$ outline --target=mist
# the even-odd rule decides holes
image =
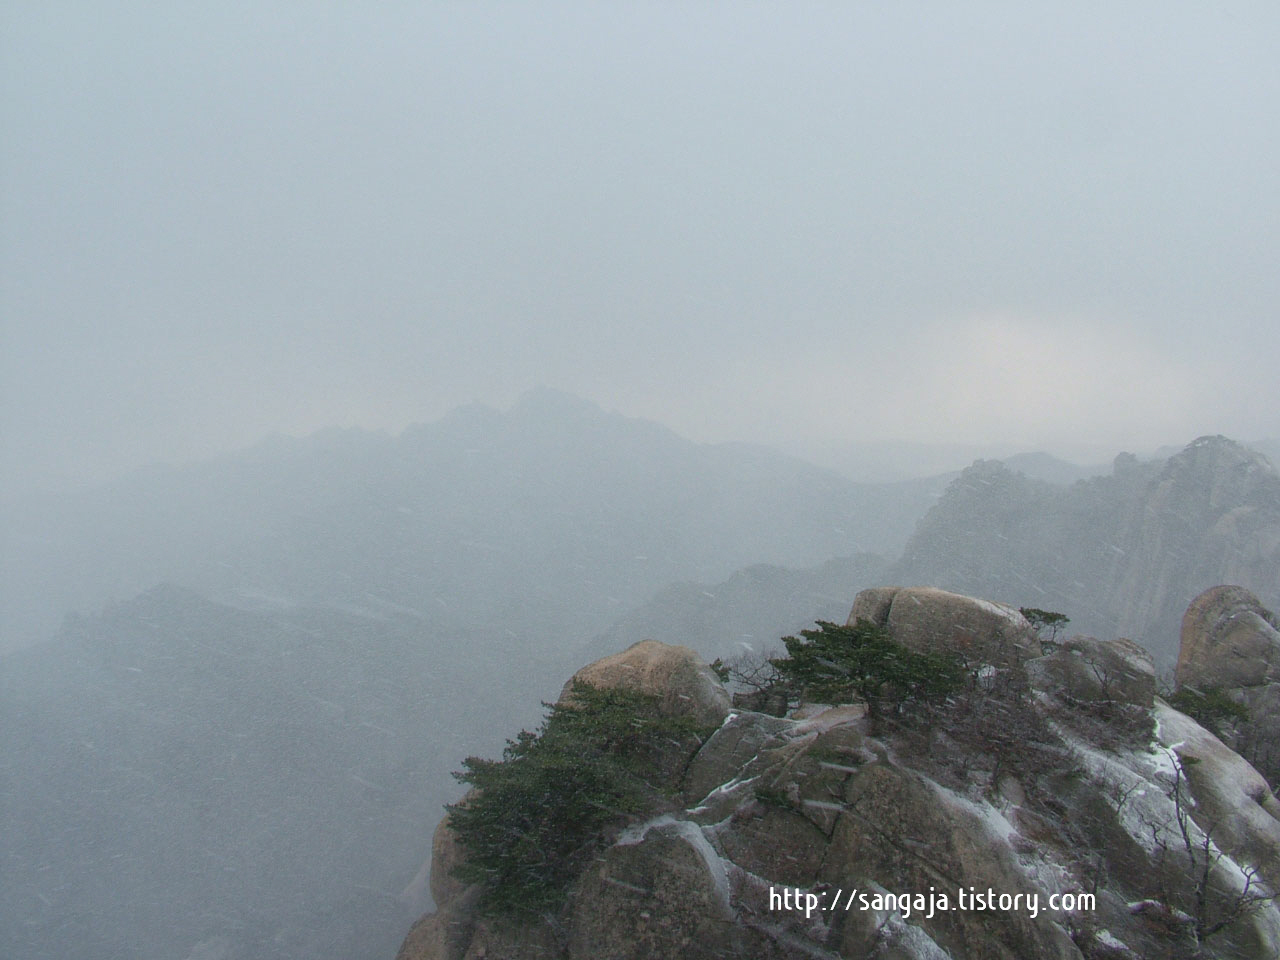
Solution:
[[[230,4],[213,8],[58,4],[5,10],[1,114],[9,134],[2,147],[3,489],[10,494],[93,483],[149,462],[180,462],[244,447],[273,432],[300,436],[331,425],[398,431],[474,399],[502,407],[537,384],[568,390],[625,414],[658,420],[697,440],[791,443],[807,454],[852,440],[1039,447],[1076,460],[1179,443],[1209,431],[1256,439],[1274,435],[1277,277],[1271,263],[1280,211],[1276,180],[1279,15],[1266,3],[1210,10],[1154,4],[899,6],[634,5],[606,10],[589,4],[314,6]]]
[[[1065,612],[1082,631],[1144,643],[1161,669],[1176,660],[1182,612],[1202,589],[1230,581],[1280,605],[1280,433],[1278,225],[1280,11],[1272,4],[835,4],[249,4],[9,4],[0,13],[0,596],[0,953],[21,960],[131,956],[146,960],[390,959],[412,922],[431,908],[431,838],[464,757],[498,755],[583,664],[650,637],[713,659],[762,650],[819,619],[841,622],[861,589],[914,582]]]

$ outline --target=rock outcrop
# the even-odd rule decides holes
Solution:
[[[1025,620],[1011,608],[937,590],[885,588],[860,593],[849,617],[884,624],[896,641],[919,650],[960,652],[970,676],[959,694],[888,717],[872,717],[858,705],[810,706],[782,718],[725,709],[727,694],[680,649],[645,643],[579,671],[578,680],[624,685],[661,695],[668,708],[722,721],[678,772],[678,801],[609,837],[569,890],[563,909],[555,917],[518,921],[487,916],[478,905],[478,886],[433,882],[440,909],[419,922],[404,943],[399,960],[731,958],[874,958],[878,960],[1008,960],[1027,957],[1084,960],[1156,957],[1273,959],[1280,951],[1280,913],[1270,895],[1280,888],[1280,804],[1250,765],[1200,725],[1155,697],[1151,660],[1134,643],[1075,637],[1043,656]],[[464,854],[444,823],[435,845],[437,871]],[[1019,669],[986,670],[997,656]]]
[[[601,659],[579,670],[563,687],[561,701],[569,699],[574,683],[581,682],[600,688],[618,687],[661,697],[664,712],[689,715],[702,724],[719,725],[730,710],[730,695],[711,669],[690,649],[645,639],[636,643],[623,652]]]
[[[1099,637],[1126,636],[1144,645],[1161,668],[1172,666],[1177,656],[1181,618],[1191,600],[1206,588],[1223,583],[1242,584],[1270,605],[1280,604],[1280,476],[1265,457],[1224,437],[1202,437],[1165,462],[1141,463],[1130,455],[1117,456],[1112,474],[1060,487],[1027,478],[997,462],[980,460],[958,477],[918,526],[901,559],[885,573],[893,581],[931,584],[975,596],[998,596],[1017,605],[1060,611],[1071,617],[1073,629]]]
[[[1192,602],[1183,619],[1180,650],[1175,679],[1178,684],[1207,688],[1214,687],[1236,689],[1259,687],[1280,683],[1280,636],[1275,615],[1265,608],[1254,594],[1238,585],[1220,585],[1205,591]]]
[[[1030,625],[1018,610],[1009,606],[928,587],[884,587],[862,591],[857,597],[847,622],[850,626],[860,620],[867,620],[889,629],[895,640],[910,649],[922,653],[945,651],[959,653],[968,660],[986,663],[1019,663],[1041,655],[1040,645]]]
[[[1244,707],[1244,717],[1224,718],[1219,731],[1231,745],[1259,769],[1273,787],[1280,786],[1280,631],[1278,618],[1249,591],[1234,585],[1219,585],[1204,592],[1190,605],[1183,620],[1182,639],[1175,677],[1178,689],[1202,696],[1212,692]]]

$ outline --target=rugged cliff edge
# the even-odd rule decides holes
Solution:
[[[1280,805],[1260,774],[1210,732],[1157,697],[1151,659],[1136,644],[1075,636],[1047,652],[1018,610],[928,588],[881,588],[858,595],[849,623],[874,624],[907,650],[958,655],[965,680],[944,699],[904,710],[867,710],[861,705],[803,705],[784,718],[735,709],[714,675],[686,649],[647,642],[584,669],[574,679],[656,695],[663,710],[719,725],[668,768],[679,789],[673,800],[613,829],[577,877],[555,915],[516,917],[483,910],[484,884],[461,882],[454,870],[468,854],[447,817],[436,831],[430,884],[439,910],[419,920],[407,937],[398,960],[525,960],[529,958],[916,958],[1268,958],[1280,956]]]
[[[966,470],[921,521],[899,560],[885,574],[893,582],[929,583],[971,595],[1000,597],[1016,604],[1070,612],[1078,629],[1100,636],[1127,636],[1144,644],[1162,670],[1175,662],[1181,617],[1194,597],[1216,584],[1240,584],[1272,606],[1280,602],[1280,476],[1265,457],[1222,436],[1201,437],[1165,462],[1141,463],[1126,453],[1116,458],[1112,475],[1078,482],[1067,488],[1029,479],[997,462],[979,462]]]

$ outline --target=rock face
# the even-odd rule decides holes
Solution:
[[[1223,585],[1206,590],[1191,604],[1183,620],[1182,639],[1175,678],[1179,689],[1200,692],[1217,691],[1244,707],[1249,717],[1221,731],[1233,747],[1255,764],[1273,786],[1280,785],[1280,632],[1276,615],[1264,607],[1255,595],[1239,586]]]
[[[1280,682],[1280,636],[1275,615],[1263,607],[1257,597],[1241,586],[1223,585],[1208,589],[1194,600],[1184,616],[1180,649],[1175,680],[1181,686],[1234,688],[1257,687]]]
[[[1057,690],[1078,701],[1098,703],[1116,701],[1149,710],[1153,704],[1155,693],[1155,673],[1151,658],[1140,646],[1124,638],[1111,641],[1101,641],[1093,637],[1075,636],[1065,641],[1055,652],[1036,661],[1032,668],[1033,682],[1041,689]]]
[[[584,960],[622,960],[635,957],[685,957],[700,960],[723,956],[733,943],[735,931],[726,867],[701,829],[691,821],[660,818],[626,835],[612,847],[584,879],[572,913],[567,956]]]
[[[974,661],[990,663],[1019,662],[1041,655],[1040,645],[1029,624],[1018,610],[1008,606],[927,587],[904,588],[886,587],[867,590],[858,595],[847,622],[850,626],[860,620],[867,620],[888,628],[896,641],[916,652],[957,652]]]
[[[702,724],[718,725],[730,710],[730,696],[711,669],[689,648],[645,640],[636,643],[623,652],[595,662],[579,670],[564,687],[560,700],[569,699],[574,682],[584,682],[599,688],[620,687],[642,693],[661,696],[665,712],[690,715]]]
[[[1127,636],[1142,644],[1161,667],[1171,666],[1177,657],[1180,619],[1190,601],[1204,589],[1219,583],[1240,583],[1270,605],[1280,604],[1280,476],[1265,457],[1224,437],[1202,437],[1165,462],[1141,463],[1128,454],[1117,457],[1112,475],[1060,487],[1026,478],[997,462],[977,462],[960,476],[918,526],[900,561],[885,574],[897,582],[928,583],[975,596],[999,596],[1017,605],[1060,611],[1072,617],[1072,628],[1099,637]]]
[[[1269,897],[1280,881],[1280,805],[1248,763],[1191,719],[1155,698],[1151,661],[1137,645],[1076,636],[1042,657],[1023,619],[1010,608],[936,590],[881,588],[859,594],[850,617],[884,624],[897,641],[921,649],[961,652],[973,666],[972,651],[1004,653],[1023,670],[1001,670],[1002,682],[989,685],[979,665],[960,694],[887,720],[873,720],[857,705],[814,707],[782,718],[744,711],[725,714],[723,697],[684,652],[645,643],[579,671],[578,676],[662,694],[673,709],[718,713],[723,719],[679,773],[678,806],[629,825],[584,869],[559,916],[521,923],[487,917],[475,906],[478,888],[432,881],[440,910],[419,922],[406,940],[398,960],[600,960],[647,960],[654,957],[888,960],[1114,960],[1149,957],[1273,959],[1280,951],[1280,912]],[[437,833],[435,870],[444,869],[461,853],[456,842]]]

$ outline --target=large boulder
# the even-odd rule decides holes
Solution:
[[[847,621],[847,625],[852,625],[861,620],[866,620],[881,626],[887,626],[890,612],[895,596],[905,588],[894,586],[866,588],[856,595],[852,609]]]
[[[887,628],[895,641],[917,652],[943,652],[959,654],[971,662],[998,664],[1024,661],[1042,655],[1040,645],[1031,626],[1019,611],[1007,605],[961,595],[930,587],[886,587],[865,590],[858,594],[847,622],[850,626],[863,619]]]
[[[584,682],[602,689],[618,687],[661,697],[664,710],[672,714],[690,715],[705,726],[719,726],[728,714],[731,706],[730,695],[713,671],[690,648],[665,644],[654,640],[645,640],[636,643],[623,652],[601,659],[580,669],[562,689],[561,702],[570,700],[574,682]]]
[[[1251,873],[1250,889],[1255,898],[1280,889],[1280,805],[1263,776],[1238,754],[1186,716],[1161,703],[1156,710],[1160,742],[1178,759],[1173,778],[1183,780],[1191,802],[1186,804],[1187,816],[1203,833],[1192,833],[1192,842],[1198,854],[1211,841],[1209,864],[1222,888],[1234,891],[1226,896],[1227,906],[1216,908],[1222,913],[1231,912],[1230,902],[1246,903],[1248,896],[1240,885],[1242,876]],[[1280,957],[1280,917],[1275,910],[1256,910],[1246,906],[1239,921],[1229,931],[1241,956]],[[1184,855],[1185,861],[1204,869],[1204,860]]]
[[[397,955],[396,960],[463,960],[469,947],[478,917],[479,888],[475,887],[446,904],[439,905],[436,912],[424,915],[410,929]]]
[[[1231,747],[1253,763],[1274,788],[1280,787],[1280,632],[1277,619],[1250,591],[1238,586],[1223,585],[1208,589],[1193,601],[1184,617],[1176,680],[1179,689],[1190,689],[1202,695],[1215,689],[1245,708],[1249,718],[1218,730]]]
[[[503,918],[481,915],[475,922],[467,949],[460,960],[564,960],[564,950],[556,931],[547,924],[525,923]]]
[[[1276,617],[1264,607],[1254,594],[1240,586],[1222,585],[1210,588],[1195,598],[1184,615],[1176,674],[1177,685],[1203,689],[1215,687],[1223,689],[1253,687],[1280,682],[1280,635]]]
[[[766,743],[791,725],[787,720],[759,713],[739,712],[730,717],[707,741],[690,762],[684,777],[684,797],[688,804],[695,805],[703,801],[712,793],[741,778],[745,767],[758,756]]]
[[[1194,802],[1189,813],[1205,831],[1212,834],[1215,845],[1241,862],[1254,866],[1275,889],[1280,889],[1280,804],[1261,775],[1247,762],[1201,726],[1164,704],[1157,709],[1161,742],[1175,753]]]

